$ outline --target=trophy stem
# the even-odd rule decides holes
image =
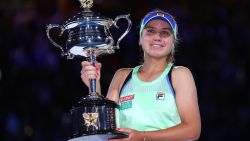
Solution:
[[[94,98],[95,99],[100,97],[100,96],[96,91],[96,79],[90,79],[90,89],[89,87],[90,91],[90,95],[89,93],[90,98]],[[94,67],[96,62],[96,57],[95,50],[92,48],[88,51],[89,61]]]
[[[91,93],[96,93],[96,79],[91,79],[90,82],[90,93],[93,94]],[[90,63],[94,66],[95,66],[96,58],[93,50],[91,50],[89,58]]]

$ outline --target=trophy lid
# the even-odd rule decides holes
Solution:
[[[104,17],[99,14],[97,14],[90,10],[93,4],[93,0],[79,0],[81,3],[81,7],[85,9],[84,10],[78,13],[73,17],[72,18],[67,20],[64,25],[65,28],[68,29],[76,27],[79,25],[95,24],[102,25],[110,27],[113,24],[111,19]]]

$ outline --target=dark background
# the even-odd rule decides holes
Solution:
[[[177,48],[175,65],[182,65],[190,68],[193,73],[197,86],[202,122],[202,133],[199,140],[203,141],[244,140],[249,140],[250,112],[249,104],[250,100],[249,89],[249,56],[250,34],[249,11],[250,5],[249,0],[211,0],[203,1],[193,0],[189,1],[183,0],[174,1],[168,0],[95,0],[94,11],[112,19],[119,15],[130,13],[130,18],[133,24],[131,31],[122,41],[120,45],[121,49],[112,54],[99,57],[98,61],[102,62],[102,92],[104,96],[115,71],[121,67],[132,67],[139,64],[141,57],[141,52],[138,45],[139,20],[149,11],[154,8],[163,8],[175,16],[179,26],[179,35],[180,41]],[[47,24],[62,24],[82,10],[77,0],[1,0],[0,5],[0,104],[0,141],[66,141],[71,134],[69,111],[72,106],[84,96],[88,94],[88,90],[80,78],[80,62],[84,59],[78,58],[70,60],[60,57],[60,50],[51,44],[46,35]],[[120,30],[114,30],[114,38],[119,37]],[[121,31],[126,25],[126,21],[120,23]]]

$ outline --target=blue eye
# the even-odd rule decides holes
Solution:
[[[147,32],[150,33],[154,33],[156,32],[152,29],[147,29]]]
[[[169,37],[172,33],[172,31],[170,30],[163,30],[161,33],[162,36],[165,37]]]

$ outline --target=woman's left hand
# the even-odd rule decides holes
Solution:
[[[117,130],[119,131],[128,133],[129,137],[128,138],[116,139],[111,139],[108,141],[138,141],[143,140],[143,132],[135,130],[128,128],[118,128]]]

